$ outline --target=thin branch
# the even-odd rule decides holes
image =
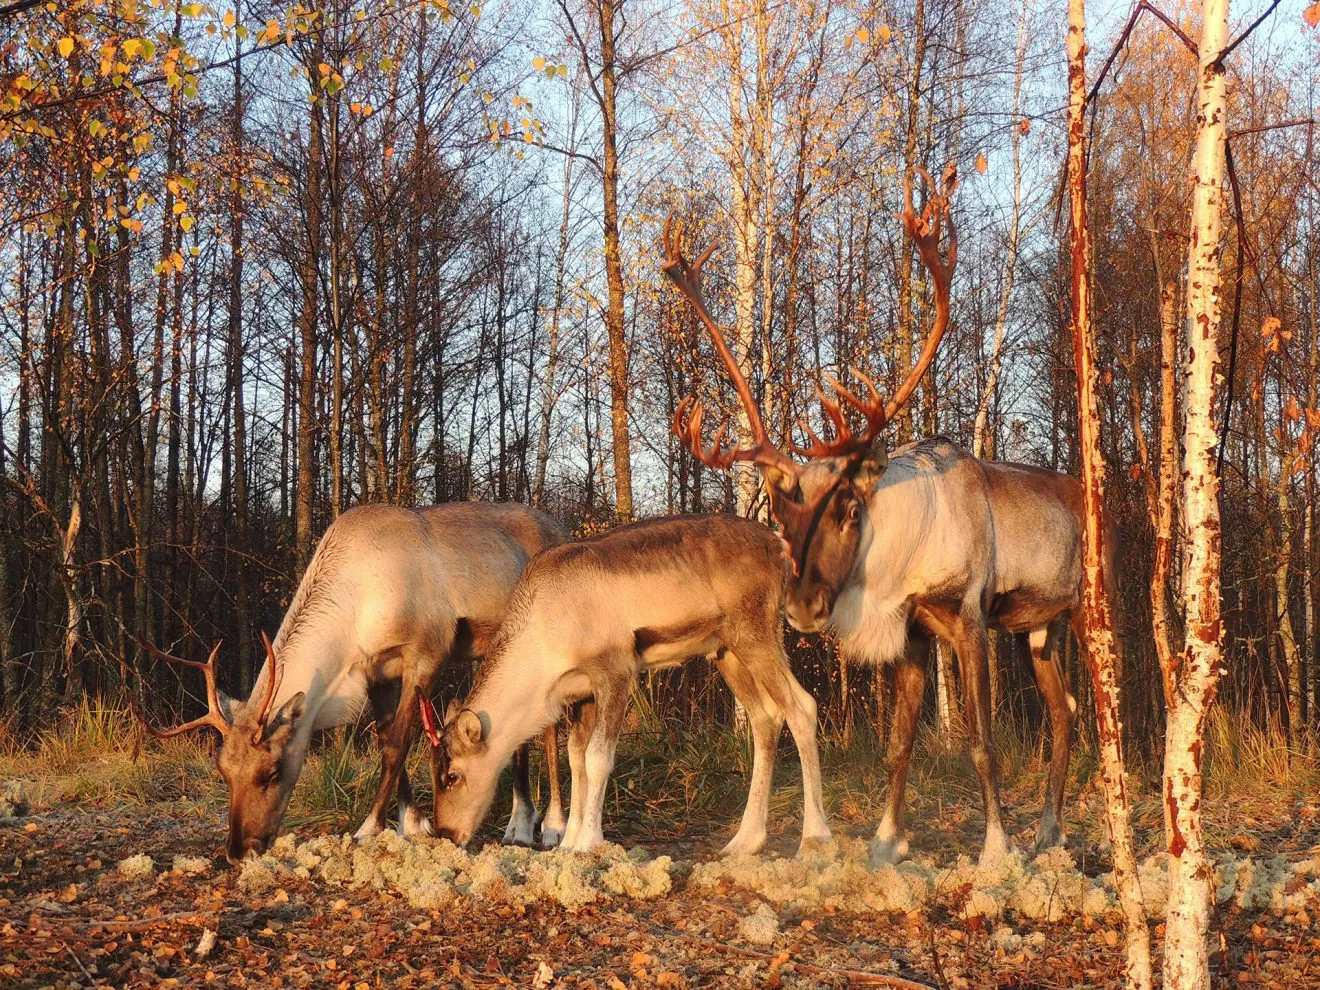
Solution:
[[[1270,6],[1236,39],[1229,44],[1217,57],[1214,64],[1222,67],[1223,60],[1255,31],[1258,26],[1273,13],[1282,0],[1273,0]]]

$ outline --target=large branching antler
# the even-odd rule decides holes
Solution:
[[[911,172],[904,179],[904,212],[898,214],[931,276],[935,292],[936,317],[917,361],[891,400],[886,404],[872,379],[856,368],[849,370],[868,387],[869,399],[864,400],[832,378],[827,379],[839,400],[833,402],[817,388],[817,394],[834,432],[833,440],[823,440],[805,423],[803,428],[813,443],[807,447],[794,446],[795,452],[810,459],[828,457],[859,458],[867,452],[875,438],[909,400],[929,366],[948,325],[952,274],[956,263],[957,241],[956,231],[949,216],[950,197],[957,183],[956,167],[951,163],[946,170],[942,189],[933,182],[925,168],[914,169],[930,189],[920,216],[914,209]],[[867,423],[863,433],[854,434],[845,419],[842,409],[844,401],[861,414]],[[939,245],[945,223],[949,229],[949,246],[942,256]]]
[[[957,257],[957,232],[950,216],[950,200],[958,181],[955,163],[950,163],[945,171],[941,190],[923,167],[915,169],[929,188],[929,194],[920,216],[916,215],[913,207],[911,175],[905,177],[904,212],[899,215],[913,240],[934,284],[936,316],[917,361],[892,399],[885,407],[885,417],[888,421],[906,404],[927,370],[948,326],[950,309],[950,288]],[[939,246],[943,227],[948,224],[948,248],[942,257]]]
[[[697,459],[711,467],[727,469],[736,462],[752,462],[762,467],[776,467],[782,470],[796,471],[798,467],[786,454],[769,441],[759,410],[741,370],[726,341],[723,332],[706,307],[702,295],[700,277],[702,267],[716,249],[715,245],[708,246],[694,262],[688,262],[681,250],[682,226],[672,211],[665,223],[663,238],[666,252],[666,260],[662,270],[692,305],[699,319],[707,329],[746,411],[753,442],[749,447],[723,446],[729,427],[727,420],[717,430],[709,447],[704,446],[701,432],[704,410],[702,403],[690,395],[680,403],[673,420],[673,429]]]
[[[159,660],[202,671],[205,677],[208,707],[208,713],[196,719],[164,730],[155,729],[143,716],[143,722],[154,737],[161,739],[173,737],[196,728],[208,726],[214,728],[223,735],[227,735],[232,727],[225,715],[219,701],[219,695],[216,679],[215,661],[222,643],[217,642],[205,663],[179,657],[166,653],[144,639],[138,638],[139,642],[150,655]]]

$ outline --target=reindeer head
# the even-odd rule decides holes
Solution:
[[[424,732],[431,744],[432,774],[436,787],[433,818],[434,834],[462,846],[470,842],[485,817],[494,798],[501,768],[499,757],[489,744],[490,722],[488,715],[464,708],[455,700],[447,707],[443,728],[438,727],[435,710],[429,699],[418,697]]]
[[[939,244],[957,175],[952,164],[945,174],[943,190],[938,189],[924,170],[916,170],[931,190],[920,216],[913,207],[911,176],[905,180],[905,211],[899,215],[930,273],[935,290],[936,318],[918,359],[892,400],[884,402],[873,380],[854,368],[851,373],[864,383],[869,394],[864,399],[830,378],[836,400],[816,391],[835,435],[824,441],[807,425],[802,426],[811,441],[807,447],[789,444],[807,463],[798,462],[769,441],[756,403],[721,330],[705,306],[701,291],[700,270],[715,248],[710,246],[691,264],[681,255],[681,232],[670,217],[663,232],[667,256],[663,271],[692,304],[708,332],[747,413],[753,443],[749,447],[724,446],[728,422],[717,430],[708,448],[702,440],[703,407],[692,396],[680,403],[673,422],[674,431],[703,464],[726,470],[738,461],[750,461],[759,468],[768,493],[771,513],[779,525],[790,570],[784,606],[791,625],[803,632],[817,631],[828,622],[836,602],[854,571],[867,524],[870,498],[888,463],[884,427],[908,401],[931,362],[948,323],[950,282],[956,259],[956,232],[950,222],[947,254],[941,255]],[[845,403],[863,416],[866,426],[860,434],[853,433],[842,410]]]
[[[217,689],[214,662],[220,648],[218,642],[205,664],[169,655],[144,642],[144,647],[156,658],[203,671],[206,679],[209,712],[196,720],[161,731],[147,725],[156,738],[168,738],[196,728],[211,726],[221,734],[222,742],[218,756],[218,768],[229,789],[229,830],[224,855],[235,866],[251,853],[261,854],[277,834],[302,765],[306,746],[295,743],[297,723],[304,713],[305,694],[299,691],[271,712],[270,707],[284,673],[268,637],[263,635],[268,660],[265,690],[260,705],[240,704]]]

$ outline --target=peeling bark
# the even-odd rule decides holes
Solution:
[[[1227,97],[1226,73],[1218,58],[1228,41],[1228,0],[1204,0],[1199,62],[1197,137],[1193,161],[1194,187],[1187,266],[1183,380],[1184,425],[1182,478],[1185,531],[1182,597],[1186,620],[1185,645],[1174,669],[1165,670],[1166,694],[1171,703],[1167,718],[1164,776],[1169,856],[1169,885],[1164,963],[1164,986],[1200,990],[1210,987],[1208,944],[1211,874],[1201,826],[1202,748],[1206,719],[1213,703],[1223,664],[1221,608],[1221,537],[1216,456],[1215,387],[1219,373],[1218,336],[1221,320],[1220,278]]]
[[[1108,833],[1112,844],[1115,880],[1127,928],[1127,986],[1148,989],[1152,984],[1149,931],[1134,851],[1126,769],[1123,755],[1117,644],[1113,626],[1111,592],[1116,575],[1109,573],[1113,559],[1105,553],[1103,516],[1105,465],[1101,445],[1096,344],[1091,323],[1089,289],[1090,242],[1087,223],[1085,122],[1086,100],[1085,0],[1069,0],[1067,42],[1069,90],[1068,135],[1068,178],[1071,210],[1070,241],[1071,265],[1072,331],[1079,406],[1078,425],[1084,508],[1084,568],[1082,618],[1078,629],[1094,690]]]

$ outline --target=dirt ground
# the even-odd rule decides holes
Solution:
[[[768,910],[754,894],[725,886],[699,889],[680,876],[669,894],[648,902],[616,897],[571,912],[548,900],[520,906],[466,897],[439,911],[418,910],[395,893],[290,876],[256,894],[237,883],[238,872],[213,861],[200,875],[170,869],[176,855],[212,859],[221,838],[221,820],[208,805],[175,801],[147,807],[57,802],[0,826],[0,986],[477,987],[790,987],[886,985],[916,987],[1099,987],[1120,985],[1124,955],[1118,916],[1049,923],[959,917],[940,905],[903,914],[775,909],[779,929],[752,941],[745,918]],[[1216,982],[1233,987],[1320,987],[1320,931],[1302,916],[1243,911],[1231,905],[1214,916]],[[1215,838],[1253,856],[1284,854],[1293,860],[1320,852],[1320,807],[1312,800],[1248,816],[1230,801],[1209,809]],[[946,815],[916,832],[913,852],[951,847],[975,854],[979,815]],[[711,861],[724,833],[667,837],[618,835],[614,837],[684,861]],[[123,859],[142,852],[152,856],[157,873],[132,880],[117,867]],[[791,856],[795,841],[782,815],[772,842],[772,853]],[[864,834],[864,828],[835,820],[840,834]],[[1030,807],[1015,814],[1010,824],[1029,827]],[[303,826],[299,839],[324,831]]]

